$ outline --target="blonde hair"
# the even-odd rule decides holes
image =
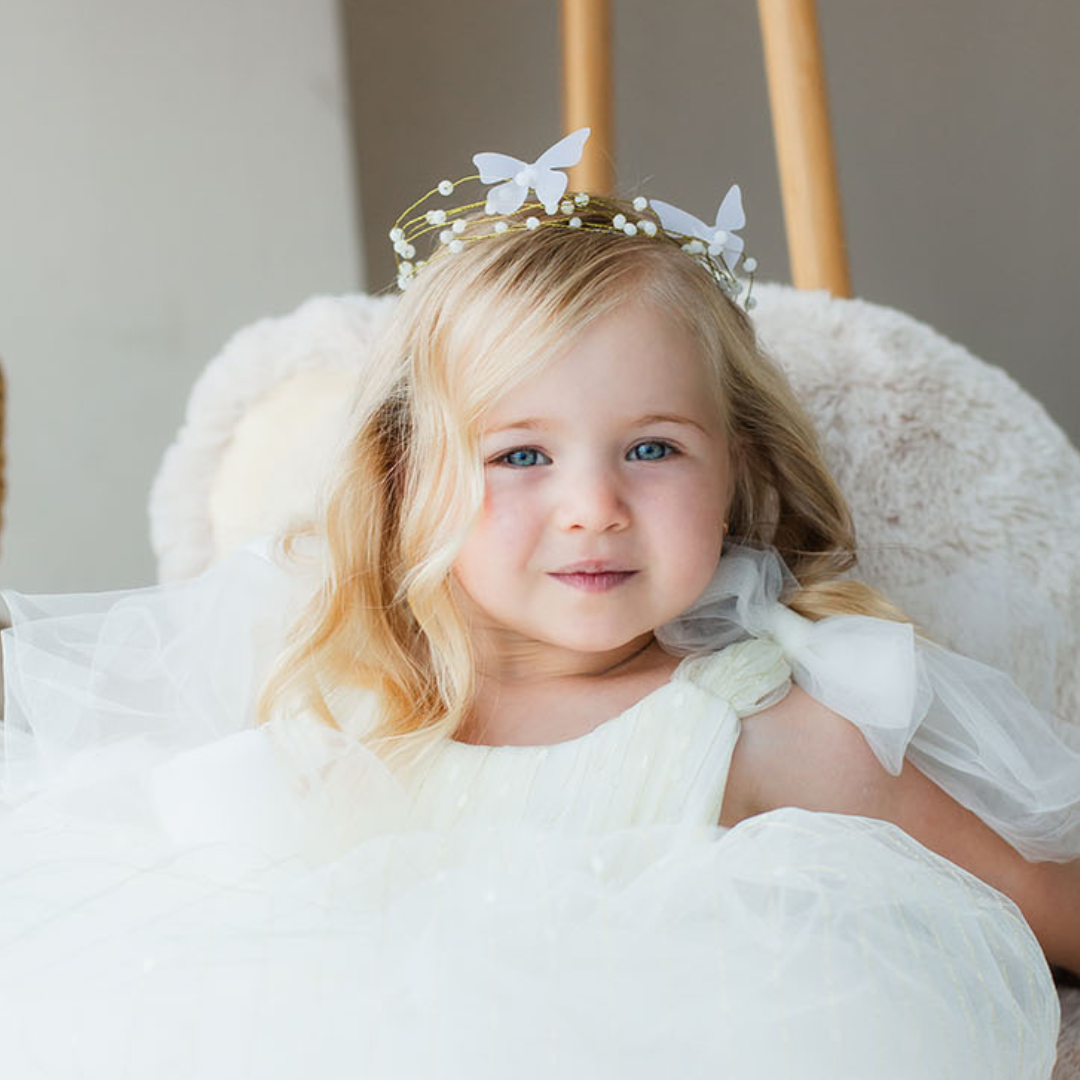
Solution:
[[[607,231],[547,226],[469,242],[486,224],[478,217],[465,228],[463,251],[432,260],[409,285],[367,364],[352,415],[352,432],[321,522],[284,537],[286,551],[306,532],[321,535],[329,561],[322,587],[301,615],[259,703],[260,720],[287,699],[336,726],[328,688],[362,687],[379,695],[379,721],[363,739],[389,759],[405,751],[417,753],[454,734],[468,717],[475,695],[475,657],[451,567],[483,504],[484,476],[479,444],[482,417],[502,395],[555,359],[586,326],[622,306],[631,297],[652,303],[683,326],[696,341],[727,433],[737,477],[729,517],[731,538],[776,546],[802,588],[785,602],[809,618],[848,612],[903,619],[899,611],[866,585],[837,579],[856,562],[854,529],[849,509],[823,461],[812,424],[780,370],[758,347],[750,319],[725,296],[707,270],[673,243]]]

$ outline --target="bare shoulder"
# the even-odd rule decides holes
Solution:
[[[874,815],[892,777],[882,768],[859,729],[795,685],[781,701],[743,719],[741,733],[733,755],[720,824],[731,825],[746,817],[782,806],[799,806],[803,809]]]
[[[1052,961],[1080,973],[1080,924],[1073,914],[1080,904],[1080,860],[1067,863],[1036,863],[1027,861],[1001,837],[906,760],[899,775],[889,774],[876,758],[861,732],[852,724],[796,686],[780,703],[742,720],[742,730],[734,752],[719,824],[727,826],[779,807],[794,806],[809,810],[856,815],[892,822],[917,841],[1015,900]]]

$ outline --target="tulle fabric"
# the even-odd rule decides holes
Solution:
[[[275,561],[269,541],[259,540],[191,581],[136,589],[84,594],[26,595],[7,589],[1,593],[12,627],[2,631],[4,696],[0,803],[15,804],[35,796],[79,787],[81,772],[96,781],[108,770],[124,776],[133,760],[138,767],[252,725],[256,694],[285,638],[288,623],[314,585],[303,563],[287,564]]]
[[[1036,940],[1006,899],[882,822],[788,810],[757,817],[734,828],[645,827],[588,837],[515,829],[419,832],[373,837],[318,868],[246,844],[218,842],[176,850],[148,833],[96,826],[4,833],[0,861],[5,887],[0,953],[5,1075],[35,1077],[293,1080],[297,1077],[458,1080],[546,1079],[557,1072],[599,1080],[654,1080],[658,1076],[822,1080],[846,1077],[1023,1080],[1050,1076],[1057,1031],[1058,1003]]]
[[[589,836],[502,822],[470,829],[403,828],[410,792],[355,737],[294,716],[253,728],[253,698],[318,572],[284,564],[259,543],[189,583],[92,596],[27,597],[4,593],[15,626],[2,634],[5,677],[4,757],[0,785],[0,1001],[4,1075],[51,1078],[345,1079],[549,1077],[555,1069],[592,1078],[707,1077],[1046,1078],[1051,1072],[1058,1021],[1057,998],[1039,945],[1012,902],[884,822],[784,809],[727,829],[703,822],[638,826]],[[716,649],[747,634],[771,634],[782,642],[798,678],[858,724],[894,766],[906,747],[951,770],[998,812],[1013,834],[1047,831],[1055,855],[1075,841],[1075,801],[1046,810],[1041,758],[1033,743],[990,717],[954,728],[934,711],[943,685],[932,649],[858,620],[811,628],[776,602],[783,576],[765,552],[726,557],[714,585],[735,600],[710,595],[663,633],[670,646]],[[371,703],[357,698],[350,720],[358,732],[370,721]]]
[[[1066,861],[1080,856],[1080,754],[1061,739],[1052,718],[1032,704],[1005,673],[940,647],[918,635],[910,624],[849,614],[812,621],[802,617],[780,602],[798,586],[775,550],[733,545],[726,549],[715,577],[700,598],[677,619],[657,629],[657,638],[672,653],[690,653],[718,648],[749,635],[772,637],[780,643],[792,668],[794,680],[812,696],[857,725],[886,771],[897,776],[906,757],[961,804],[974,812],[1029,859]]]

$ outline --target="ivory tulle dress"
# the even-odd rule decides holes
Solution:
[[[353,691],[334,700],[342,732],[299,717],[253,727],[252,699],[304,590],[263,545],[254,545],[192,582],[113,594],[43,597],[4,593],[15,627],[3,632],[5,707],[0,844],[0,1063],[4,1077],[384,1080],[602,1078],[1047,1078],[1054,1063],[1058,1001],[1039,945],[1013,903],[885,822],[787,809],[723,829],[716,824],[742,719],[786,694],[793,678],[857,723],[886,767],[896,771],[905,753],[1031,857],[1066,859],[1080,851],[1080,762],[1032,707],[1017,719],[1005,677],[917,641],[909,628],[846,616],[809,625],[778,602],[785,572],[773,553],[732,549],[701,602],[657,636],[683,659],[670,682],[581,737],[547,746],[484,747],[445,740],[423,761],[391,770],[357,740],[373,718],[371,697]]]

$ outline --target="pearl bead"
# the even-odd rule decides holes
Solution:
[[[509,227],[506,221],[500,221],[494,224],[494,231],[499,234],[503,233],[508,230]]]
[[[726,245],[728,238],[728,233],[723,230],[716,230],[713,234],[713,241],[718,244],[722,245]]]
[[[574,195],[574,201],[577,206],[585,206],[589,204],[589,194],[584,192],[580,192]]]
[[[636,235],[638,231],[637,226],[631,222],[627,222],[622,226],[622,230],[626,235],[631,236]]]
[[[461,240],[455,239],[450,242],[449,249],[452,253],[460,253],[463,249],[464,245]]]
[[[416,253],[415,247],[410,243],[406,243],[401,253],[406,259],[412,259]]]
[[[755,258],[749,257],[744,260],[743,267],[744,270],[749,273],[753,273],[757,268],[757,262]]]
[[[395,227],[390,230],[389,237],[392,241],[396,242],[404,238],[404,231],[399,227]]]
[[[639,222],[639,228],[647,235],[651,237],[655,236],[657,232],[656,222],[646,219]]]
[[[582,224],[581,217],[573,216],[568,223],[570,228],[580,228]]]
[[[612,223],[616,229],[620,229],[621,230],[627,221],[626,217],[621,212],[612,219]]]
[[[438,183],[438,192],[444,196],[448,196],[452,194],[454,189],[454,186],[452,182],[444,179]]]
[[[453,238],[453,234],[451,230],[447,229],[441,231],[439,235],[439,240],[441,244],[448,244]]]
[[[646,209],[648,205],[648,200],[642,196],[638,196],[633,200],[633,204],[634,209],[640,212]]]
[[[565,200],[560,203],[559,210],[565,215],[573,214],[574,204],[571,200]]]
[[[747,310],[751,310],[757,306],[757,302],[756,298],[752,297],[748,297],[745,302],[745,306]]]
[[[530,230],[534,230],[540,226],[540,220],[534,216],[530,216],[526,221],[526,228]]]
[[[445,211],[441,210],[430,210],[424,215],[429,224],[440,225],[444,223],[446,219]]]
[[[452,232],[459,235],[464,232],[466,227],[465,222],[461,220],[455,220],[452,226]]]

